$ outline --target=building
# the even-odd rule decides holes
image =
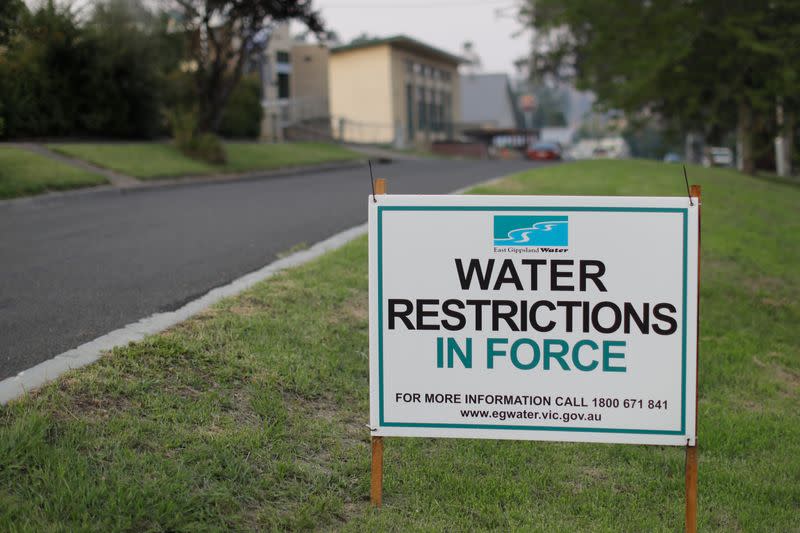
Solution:
[[[504,74],[471,74],[462,75],[460,79],[461,100],[460,105],[461,120],[463,127],[472,129],[479,128],[510,129],[524,127],[521,114],[518,110],[508,76]]]
[[[454,124],[460,120],[460,100],[458,68],[462,58],[403,35],[358,41],[331,49],[329,63],[329,102],[333,133],[335,137],[348,142],[377,143],[391,143],[397,146],[421,144],[452,137]]]
[[[329,51],[326,45],[298,43],[291,50],[291,73],[290,86],[291,116],[295,122],[319,119],[323,118],[327,120],[329,113],[328,97],[329,87]]]
[[[262,106],[264,110],[261,128],[261,137],[273,141],[282,140],[283,123],[286,118],[284,109],[290,93],[291,66],[290,61],[290,51],[293,45],[289,23],[277,23],[266,38],[266,45],[262,53],[258,56],[262,90]]]
[[[284,140],[287,128],[307,122],[311,123],[324,121],[324,130],[329,130],[328,83],[328,49],[323,45],[306,43],[290,36],[289,23],[279,23],[273,28],[261,57],[262,103],[264,111],[261,129],[261,138],[275,142]]]
[[[460,76],[461,96],[461,123],[458,131],[462,137],[484,144],[492,157],[500,155],[505,151],[522,152],[533,142],[538,139],[538,131],[525,127],[524,117],[517,103],[517,97],[506,74],[484,74],[472,72]]]

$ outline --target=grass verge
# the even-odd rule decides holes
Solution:
[[[275,169],[357,159],[360,155],[339,146],[326,143],[291,143],[277,144],[255,143],[227,143],[228,162],[223,165],[212,165],[187,157],[169,143],[143,143],[97,144],[71,143],[48,145],[52,149],[62,154],[88,161],[94,164],[142,179],[151,179],[189,175],[202,175]]]
[[[52,190],[61,190],[91,186],[107,183],[106,179],[102,176],[96,175],[21,149],[10,147],[0,147],[0,199],[37,194]]]
[[[392,530],[674,531],[683,529],[683,450],[666,447],[436,439],[390,439],[386,440],[384,509],[376,513],[368,504],[369,462],[368,430],[366,239],[360,239],[314,262],[284,273],[163,334],[115,351],[94,365],[69,374],[20,401],[0,409],[0,530],[169,530],[176,531],[285,529]],[[702,334],[700,372],[700,531],[797,531],[800,518],[800,273],[799,188],[748,178],[727,170],[691,168],[688,175],[703,186]],[[478,190],[482,193],[637,194],[682,194],[683,186],[680,168],[657,163],[600,161],[547,167]]]

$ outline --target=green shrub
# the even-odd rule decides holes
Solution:
[[[250,76],[242,79],[234,90],[225,108],[219,130],[220,135],[230,138],[259,138],[263,111],[261,103],[261,91],[259,78]]]
[[[171,131],[172,137],[176,145],[181,149],[190,145],[194,137],[197,126],[197,111],[183,108],[172,109],[165,112],[166,117]]]
[[[210,133],[204,133],[194,137],[188,148],[183,150],[189,157],[207,162],[212,164],[221,165],[227,162],[227,154],[223,144],[219,138],[215,135]]]
[[[227,162],[227,154],[223,145],[219,138],[210,133],[197,133],[197,111],[181,108],[166,113],[171,128],[173,139],[177,148],[188,157],[214,164],[220,165]]]

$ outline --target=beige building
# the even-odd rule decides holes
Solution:
[[[323,44],[296,44],[291,50],[291,73],[290,84],[291,116],[294,122],[300,122],[319,119],[327,119],[329,115],[328,95],[329,79],[329,49]]]
[[[263,83],[262,92],[262,106],[264,110],[261,128],[261,138],[271,141],[283,141],[286,128],[308,121],[325,121],[326,127],[329,115],[328,100],[328,49],[323,45],[306,43],[291,37],[289,23],[280,23],[275,26],[263,55],[262,74]]]
[[[398,146],[421,144],[436,140],[452,137],[453,124],[459,121],[460,102],[458,66],[462,58],[405,36],[395,36],[383,39],[366,40],[334,48],[330,51],[329,66],[329,100],[332,130],[335,137],[348,142],[379,143],[392,143]]]

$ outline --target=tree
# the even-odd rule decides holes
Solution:
[[[21,12],[13,35],[0,53],[0,114],[5,124],[3,135],[10,137],[107,136],[126,138],[155,136],[162,133],[163,73],[169,68],[165,58],[171,56],[162,44],[168,37],[165,23],[145,9],[139,0],[99,0],[81,15],[67,4],[49,0],[30,11],[26,9]]]
[[[257,48],[254,43],[265,38],[274,23],[294,19],[302,21],[310,30],[319,35],[324,31],[323,23],[318,13],[312,9],[311,0],[163,0],[177,9],[180,14],[178,21],[190,41],[190,53],[197,66],[194,77],[198,108],[197,133],[213,132],[219,128],[224,109],[234,89],[241,79],[248,60]]]
[[[567,109],[567,103],[565,98],[565,94],[556,89],[545,86],[540,86],[534,90],[536,102],[536,107],[533,114],[532,123],[532,128],[553,127],[566,127],[567,123],[564,111]]]
[[[165,97],[164,76],[177,63],[179,46],[172,42],[161,17],[147,8],[142,0],[96,0],[92,13],[82,32],[84,42],[94,50],[91,66],[85,72],[84,91],[91,95],[91,104],[82,113],[80,121],[87,130],[115,137],[153,137],[164,131],[162,124],[162,107]]]
[[[0,46],[6,44],[16,30],[20,17],[25,7],[23,0],[3,0],[0,4]]]
[[[762,2],[731,2],[724,0],[700,0],[693,2],[674,0],[628,0],[612,3],[601,0],[529,0],[520,11],[522,22],[534,28],[536,37],[531,62],[534,75],[573,79],[578,87],[595,91],[601,104],[634,112],[645,108],[688,131],[702,131],[707,137],[719,139],[736,127],[744,172],[754,172],[753,137],[756,114],[772,113],[778,91],[783,95],[796,94],[797,51],[786,60],[786,50],[797,40],[798,25],[796,2],[789,0]]]

